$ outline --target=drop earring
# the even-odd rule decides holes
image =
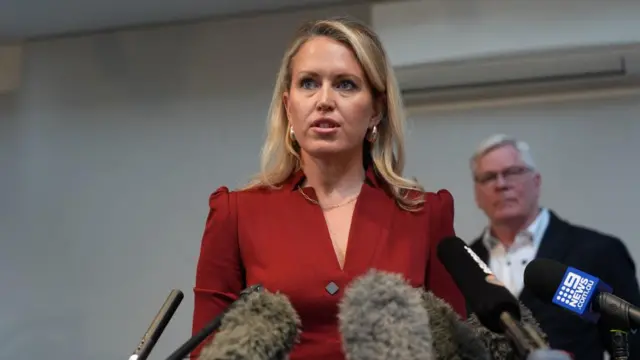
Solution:
[[[367,137],[367,138],[370,143],[374,143],[376,141],[378,137],[378,132],[377,127],[375,124],[371,129]]]
[[[297,141],[296,140],[295,134],[292,126],[290,127],[289,136],[292,141],[293,142]]]

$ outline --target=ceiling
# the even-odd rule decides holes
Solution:
[[[365,2],[354,0],[0,0],[0,40],[11,41],[30,38],[36,38],[133,26],[146,25],[220,16],[225,16],[256,12],[283,10],[289,8]]]

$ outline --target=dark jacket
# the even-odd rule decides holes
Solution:
[[[550,211],[550,220],[541,242],[536,258],[552,259],[595,276],[611,286],[615,295],[635,305],[640,307],[640,294],[635,265],[626,247],[620,239],[594,230],[572,224],[558,217],[554,212]],[[530,290],[525,287],[519,297],[520,301],[531,310],[541,327],[548,336],[552,348],[568,351],[573,354],[576,360],[602,360],[604,350],[611,352],[611,336],[608,329],[601,322],[597,325],[582,319],[569,311],[549,302],[540,301]],[[628,333],[631,359],[640,359],[640,334]],[[471,248],[481,258],[488,263],[489,254],[480,237],[473,241]]]

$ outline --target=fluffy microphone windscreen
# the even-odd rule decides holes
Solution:
[[[493,332],[485,327],[473,313],[465,322],[472,328],[476,338],[481,340],[489,351],[491,355],[491,360],[518,360],[519,356],[510,339],[504,335]],[[521,323],[532,327],[546,343],[549,337],[542,331],[538,322],[535,318],[530,310],[523,304],[519,303],[521,318]]]
[[[199,359],[204,360],[274,360],[287,359],[290,351],[299,339],[301,322],[297,313],[285,295],[264,290],[263,292],[255,292],[247,295],[245,300],[234,305],[223,318],[220,329],[211,342],[201,350]]]
[[[449,304],[429,291],[424,291],[422,296],[423,298],[423,304],[429,315],[434,351],[438,360],[490,360],[491,358],[488,350],[485,346],[484,342],[477,338],[473,328],[468,324],[462,321],[459,315],[453,310]]]
[[[371,269],[369,272],[355,279],[347,287],[339,305],[339,329],[342,337],[343,349],[348,360],[387,360],[391,359],[414,360],[424,360],[435,359],[432,346],[432,338],[428,313],[422,305],[421,289],[413,288],[401,275]]]

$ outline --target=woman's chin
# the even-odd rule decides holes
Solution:
[[[343,156],[350,153],[354,153],[353,149],[346,148],[337,144],[324,144],[320,145],[314,146],[308,148],[304,150],[309,156],[316,158],[325,158],[330,157]]]

